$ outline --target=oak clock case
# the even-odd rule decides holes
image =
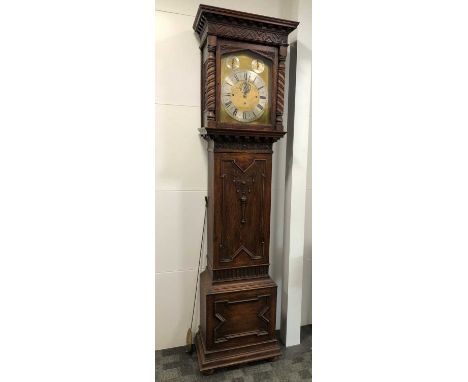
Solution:
[[[280,348],[275,335],[277,286],[268,274],[269,264],[272,159],[273,143],[284,136],[283,123],[285,64],[289,33],[298,26],[296,22],[204,5],[200,5],[193,27],[200,40],[201,60],[201,136],[208,141],[208,213],[207,236],[207,267],[200,276],[200,325],[195,340],[200,371],[207,375],[217,368],[261,360],[272,360],[280,356]]]

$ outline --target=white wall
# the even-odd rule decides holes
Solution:
[[[311,0],[297,0],[297,18],[300,24],[296,31],[295,41],[291,45],[291,62],[290,69],[295,67],[295,71],[291,71],[291,79],[290,84],[296,86],[289,88],[290,105],[295,111],[288,116],[289,125],[287,149],[286,192],[284,214],[284,233],[283,282],[281,292],[281,337],[286,346],[293,346],[300,343],[300,327],[303,322],[303,314],[308,304],[303,304],[304,297],[303,292],[304,276],[308,276],[304,273],[305,232],[306,212],[309,136],[311,125],[310,111],[311,77]]]
[[[200,106],[199,83],[199,56],[198,43],[192,29],[193,18],[188,11],[176,13],[156,11],[156,349],[184,345],[185,335],[190,322],[198,261],[199,246],[204,213],[204,198],[207,188],[207,163],[205,147],[197,132],[199,125]],[[157,2],[158,9],[174,12],[179,10],[169,7],[180,5],[179,1]],[[195,314],[195,328],[198,320],[198,314]]]
[[[302,296],[302,314],[301,325],[307,325],[312,324],[312,295],[311,291],[312,287],[312,225],[311,221],[312,217],[311,212],[312,212],[311,195],[312,183],[311,160],[312,153],[311,146],[311,138],[312,128],[311,111],[310,109],[309,132],[309,142],[307,162],[306,200],[305,220],[304,229],[304,244],[303,267]]]
[[[207,193],[207,156],[205,142],[200,138],[197,130],[200,126],[200,60],[197,37],[191,28],[200,2],[192,0],[156,0],[156,210],[156,349],[160,349],[184,345],[186,332],[190,324],[204,210],[204,197]],[[281,290],[283,243],[284,180],[286,153],[286,138],[274,145],[272,191],[272,206],[270,252],[270,274]],[[239,0],[235,2],[224,1],[202,1],[206,4],[271,16],[297,20],[296,1],[266,0],[255,1]],[[199,315],[196,309],[193,328],[197,328]],[[279,328],[280,298],[279,292],[277,328]]]

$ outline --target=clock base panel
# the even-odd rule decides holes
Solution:
[[[215,369],[262,360],[276,360],[281,354],[280,347],[276,339],[267,341],[261,343],[224,350],[220,350],[208,351],[204,343],[202,334],[199,331],[196,336],[195,343],[200,373],[211,373]]]
[[[196,336],[195,342],[200,372],[207,372],[213,369],[261,360],[274,359],[281,355],[279,343],[276,338],[275,324],[277,287],[273,280],[267,276],[260,279],[256,279],[233,281],[226,281],[214,284],[208,269],[201,273],[200,286],[200,305],[201,317],[199,330]]]

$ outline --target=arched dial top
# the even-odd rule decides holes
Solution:
[[[268,94],[265,83],[261,77],[252,70],[234,70],[227,76],[223,80],[221,91],[221,102],[224,109],[231,117],[240,122],[251,122],[255,121],[261,117],[265,111],[265,107],[268,101]]]

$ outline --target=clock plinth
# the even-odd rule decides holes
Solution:
[[[275,336],[277,287],[268,274],[269,260],[271,185],[273,143],[285,135],[282,124],[285,63],[288,34],[298,26],[297,22],[256,15],[208,6],[200,5],[193,28],[200,37],[202,85],[201,89],[202,109],[200,135],[208,141],[208,180],[207,269],[201,274],[200,291],[200,325],[195,342],[200,370],[206,374],[216,368],[265,359],[276,359],[280,354],[280,348]]]
[[[202,371],[265,359],[272,359],[281,355],[280,348],[275,336],[275,328],[270,324],[275,322],[276,306],[276,285],[268,276],[254,280],[214,283],[208,270],[204,270],[201,276],[200,310],[202,318],[195,342],[200,370]],[[211,315],[216,319],[207,319]]]

